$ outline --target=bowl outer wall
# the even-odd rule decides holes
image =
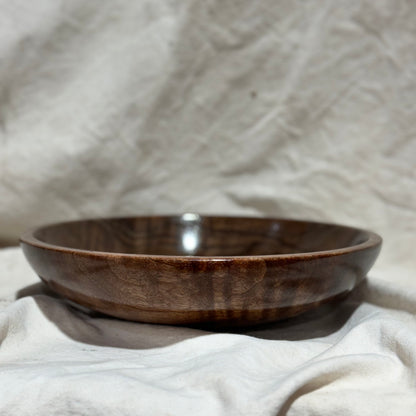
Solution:
[[[222,323],[234,325],[246,325],[269,322],[297,315],[319,305],[345,296],[364,278],[378,256],[381,246],[381,238],[371,232],[369,240],[359,245],[331,251],[288,255],[217,257],[196,257],[133,255],[82,251],[40,244],[23,235],[21,245],[28,260],[41,279],[55,292],[79,304],[116,317],[143,322],[171,324]]]

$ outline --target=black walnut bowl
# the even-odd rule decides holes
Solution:
[[[273,218],[215,217],[186,213],[178,216],[154,216],[73,221],[40,227],[22,234],[21,244],[26,257],[39,276],[53,291],[78,304],[106,314],[125,319],[158,324],[205,324],[241,326],[270,322],[294,316],[326,303],[342,299],[363,279],[377,258],[381,245],[381,238],[373,232],[339,225]]]

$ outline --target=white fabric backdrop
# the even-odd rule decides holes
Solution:
[[[255,1],[72,1],[40,0],[36,2],[0,0],[0,241],[12,243],[27,226],[79,217],[194,211],[206,213],[249,214],[293,217],[338,222],[373,229],[384,237],[383,251],[359,300],[352,300],[340,308],[342,316],[320,317],[308,324],[298,322],[270,329],[267,339],[225,334],[204,336],[189,330],[153,327],[82,315],[36,287],[31,296],[16,300],[36,279],[16,248],[0,251],[0,278],[3,310],[0,322],[0,410],[5,414],[53,413],[100,414],[104,410],[129,414],[345,414],[393,414],[415,414],[415,293],[416,195],[415,191],[416,49],[416,3],[410,0],[312,2],[267,0]]]

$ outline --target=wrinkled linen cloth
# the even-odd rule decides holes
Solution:
[[[310,415],[414,415],[416,410],[416,292],[376,279],[370,279],[348,300],[333,310],[318,311],[309,315],[245,332],[227,333],[211,333],[195,329],[133,323],[81,311],[46,292],[25,261],[19,249],[0,250],[1,311],[0,316],[0,415],[96,415],[109,414],[132,415]]]
[[[416,415],[416,255],[416,139],[416,2],[408,0],[291,2],[278,0],[204,1],[145,0],[141,1],[0,1],[0,245],[13,245],[26,227],[75,218],[191,212],[303,218],[374,229],[384,240],[382,252],[369,276],[353,296],[333,310],[321,309],[307,316],[240,333],[210,333],[193,329],[125,322],[78,309],[44,289],[17,247],[0,249],[0,415],[332,415]]]

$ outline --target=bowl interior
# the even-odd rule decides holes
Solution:
[[[187,256],[245,256],[301,253],[331,250],[353,246],[365,242],[369,237],[367,232],[348,227],[310,222],[260,218],[220,217],[207,217],[189,213],[180,216],[158,217],[144,217],[78,221],[43,227],[35,232],[34,237],[45,243],[76,249],[118,253]]]

